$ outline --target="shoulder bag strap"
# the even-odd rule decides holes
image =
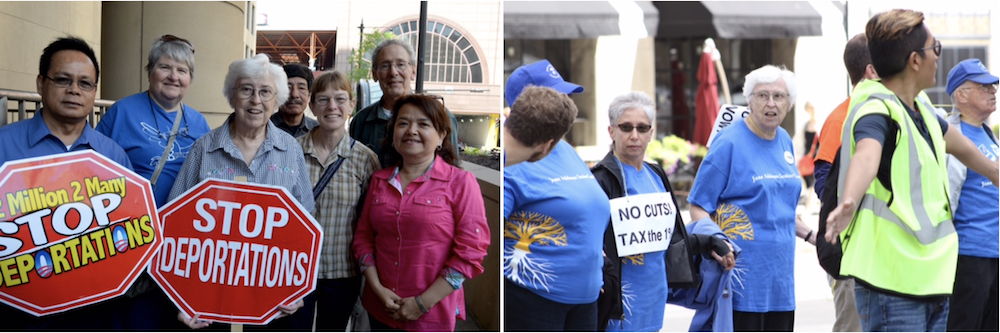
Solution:
[[[318,200],[320,195],[327,186],[332,179],[335,174],[342,164],[345,158],[340,156],[337,161],[331,167],[326,170],[316,184],[314,185],[313,190],[314,200]],[[349,137],[345,137],[350,139],[350,146],[352,150],[357,141]]]
[[[169,138],[167,144],[155,169],[150,180],[151,185],[155,188],[159,175],[160,175],[165,164],[168,156],[173,147],[176,136],[178,132],[179,126],[182,121],[183,105],[182,103],[180,110],[177,111]]]

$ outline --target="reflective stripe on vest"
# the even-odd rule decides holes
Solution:
[[[858,210],[869,210],[879,217],[895,224],[908,233],[914,236],[921,244],[927,245],[956,232],[951,218],[938,222],[936,227],[924,208],[923,183],[920,179],[923,167],[918,158],[916,142],[919,133],[911,133],[907,136],[908,162],[910,170],[911,204],[920,230],[915,230],[890,209],[889,203],[866,192],[858,206]],[[857,104],[849,113],[842,131],[842,142],[853,145],[853,127],[859,110],[864,106],[873,101],[896,104],[899,108],[903,108],[894,95],[879,93],[872,93],[865,102]],[[838,203],[840,201],[852,155],[851,149],[847,145],[847,149],[841,149],[841,166],[839,171],[838,188]],[[910,127],[911,121],[910,116],[904,116],[902,126]],[[927,108],[933,108],[921,98],[921,103]],[[883,149],[894,149],[891,147],[883,147]],[[889,163],[892,161],[882,161],[882,163]]]

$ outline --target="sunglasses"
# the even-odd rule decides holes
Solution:
[[[629,133],[633,131],[633,129],[638,130],[639,133],[645,133],[649,132],[652,128],[652,126],[643,124],[643,125],[634,126],[630,124],[618,124],[617,127],[622,131],[626,133]]]
[[[165,43],[176,42],[174,41],[180,42],[185,44],[191,49],[192,53],[195,53],[195,48],[194,48],[192,43],[189,41],[183,38],[168,34],[167,34],[160,36],[160,40],[161,40]]]
[[[942,45],[940,41],[940,40],[935,39],[933,45],[915,50],[916,51],[921,51],[925,50],[932,49],[936,56],[940,56],[942,49]]]

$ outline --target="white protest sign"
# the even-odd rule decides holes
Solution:
[[[630,255],[666,250],[670,243],[670,239],[673,232],[677,210],[673,203],[672,195],[668,193],[653,193],[651,194],[633,195],[610,200],[612,222],[615,233],[615,238],[619,256],[623,257]]]
[[[705,147],[709,147],[719,131],[733,123],[738,118],[746,118],[750,113],[750,109],[746,106],[730,105],[722,105],[714,124],[713,129],[707,142]]]

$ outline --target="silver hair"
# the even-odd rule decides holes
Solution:
[[[235,86],[237,81],[244,78],[250,78],[259,80],[268,79],[272,79],[276,89],[276,94],[275,98],[277,102],[274,111],[286,102],[289,96],[288,80],[287,76],[281,66],[270,62],[270,58],[267,54],[260,53],[250,58],[237,60],[231,63],[225,78],[223,92],[224,96],[230,101],[236,96]]]
[[[797,98],[797,90],[795,78],[795,74],[787,69],[783,66],[767,65],[752,71],[746,75],[742,93],[748,102],[750,100],[756,85],[774,83],[781,79],[784,81],[789,97],[790,105],[794,105]]]
[[[164,43],[162,35],[153,44],[148,55],[148,61],[146,66],[147,74],[151,74],[157,62],[164,56],[170,59],[187,64],[191,78],[194,79],[195,67],[195,61],[193,47],[181,40],[172,40]]]
[[[645,92],[633,91],[618,96],[614,98],[609,107],[608,115],[610,123],[613,127],[625,111],[632,109],[638,109],[644,112],[649,119],[651,125],[655,123],[655,103]]]
[[[412,46],[407,42],[401,39],[397,38],[393,38],[384,40],[377,45],[371,54],[371,68],[374,73],[378,65],[378,56],[383,49],[388,46],[393,45],[397,45],[403,47],[406,51],[410,57],[410,61],[411,65],[417,63],[417,58],[414,50]]]

